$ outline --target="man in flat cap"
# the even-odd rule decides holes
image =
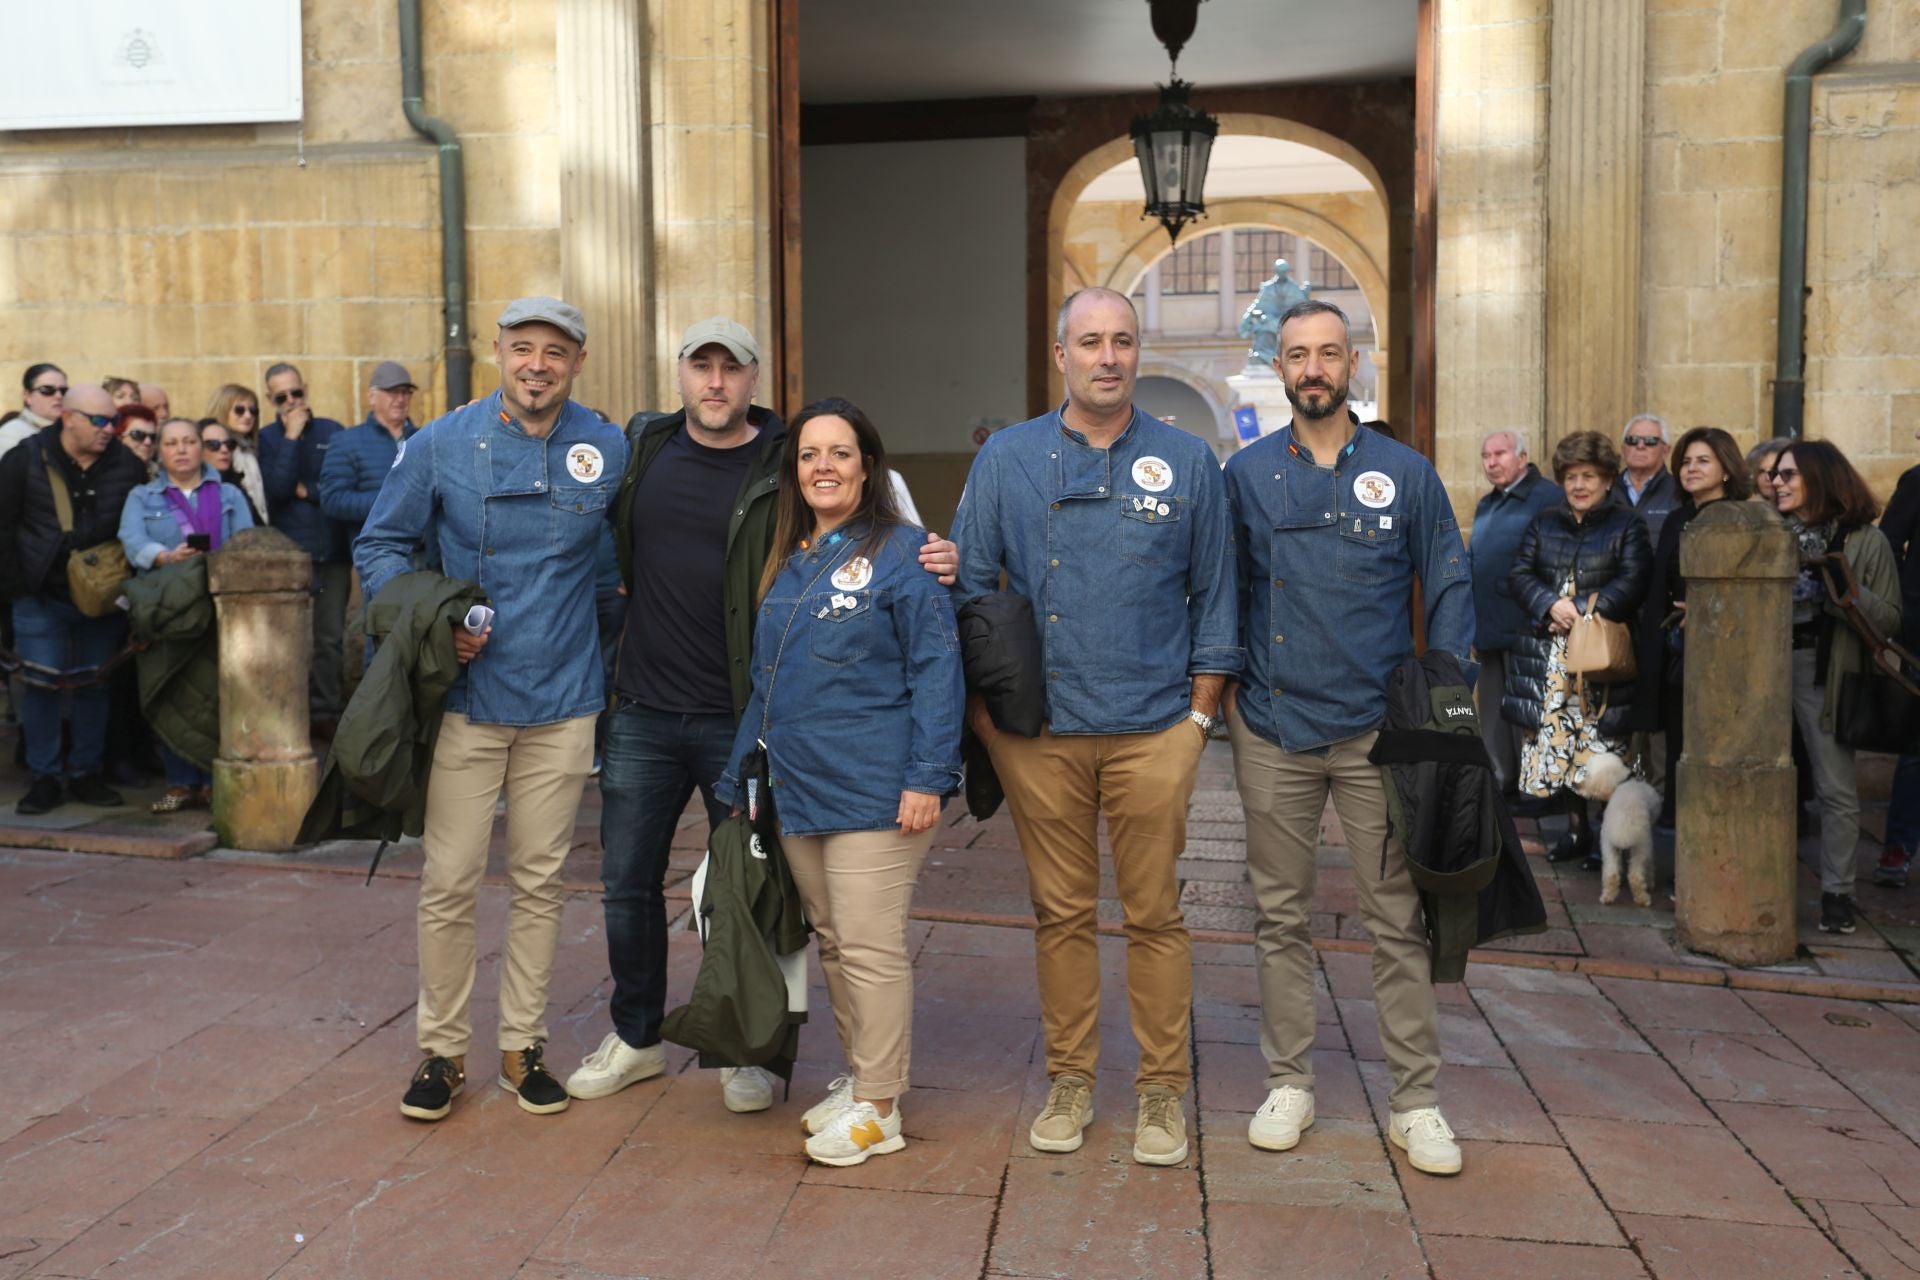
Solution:
[[[428,1121],[445,1117],[464,1082],[471,1031],[469,1004],[476,968],[475,913],[498,797],[507,791],[507,868],[513,891],[499,981],[500,1082],[529,1113],[564,1111],[569,1095],[544,1066],[545,1011],[564,898],[561,875],[592,760],[595,720],[604,700],[594,601],[594,561],[607,506],[626,467],[627,444],[619,429],[568,398],[586,356],[586,322],[576,308],[556,298],[515,300],[498,319],[499,391],[438,418],[400,446],[355,548],[367,599],[412,567],[412,553],[425,536],[434,540],[447,576],[478,583],[497,613],[479,636],[456,627],[454,645],[465,668],[448,697],[434,755],[423,839],[425,856],[418,911],[420,991],[416,1018],[422,1058],[400,1107],[405,1116]]]
[[[392,360],[380,362],[371,374],[366,399],[368,414],[363,422],[337,436],[326,456],[320,479],[320,502],[327,516],[339,526],[341,536],[349,546],[358,537],[404,442],[418,431],[410,416],[412,399],[417,389],[409,371]]]

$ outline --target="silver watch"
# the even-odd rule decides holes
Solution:
[[[1196,709],[1190,709],[1188,717],[1191,721],[1198,725],[1204,734],[1210,735],[1220,722],[1217,717],[1211,716]]]

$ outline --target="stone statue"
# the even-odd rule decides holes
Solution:
[[[1290,277],[1291,265],[1284,259],[1277,259],[1273,265],[1274,275],[1262,283],[1257,297],[1243,315],[1238,327],[1239,335],[1252,341],[1248,354],[1248,367],[1271,368],[1277,352],[1278,335],[1282,316],[1292,307],[1310,297],[1311,283],[1304,280],[1295,283]]]

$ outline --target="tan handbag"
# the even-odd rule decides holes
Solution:
[[[83,614],[90,617],[104,617],[116,612],[124,583],[134,575],[122,545],[117,538],[88,548],[71,550],[67,564],[68,585],[73,604]],[[70,534],[75,526],[71,497],[64,478],[52,461],[47,460],[46,470],[61,531]]]
[[[1569,674],[1591,678],[1600,683],[1632,682],[1637,676],[1637,663],[1632,633],[1625,623],[1602,618],[1597,611],[1597,593],[1590,595],[1586,611],[1579,617],[1568,635],[1565,667]]]

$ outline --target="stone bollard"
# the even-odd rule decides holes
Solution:
[[[220,669],[220,745],[213,769],[213,810],[218,838],[228,847],[267,851],[289,851],[318,786],[318,764],[311,750],[309,726],[309,670],[311,663],[311,557],[284,534],[269,527],[242,531],[209,558],[209,585],[216,602]]]
[[[1682,945],[1740,966],[1774,964],[1790,959],[1797,950],[1795,781],[1791,758],[1790,592],[1798,567],[1797,548],[1781,519],[1758,502],[1724,501],[1706,507],[1681,536],[1680,568],[1688,586],[1684,684],[1685,747],[1677,771],[1676,926]]]

